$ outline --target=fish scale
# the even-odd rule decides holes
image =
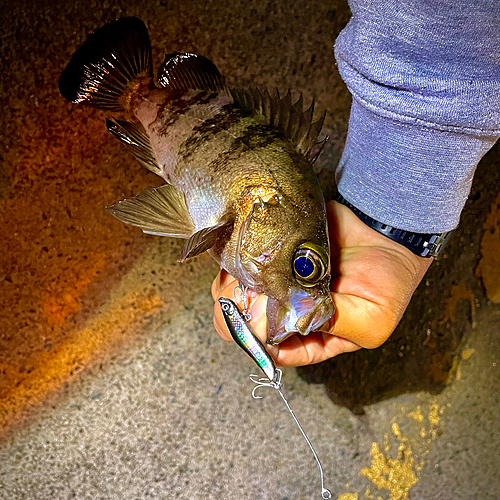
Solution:
[[[168,184],[147,189],[133,198],[123,200],[108,208],[110,213],[123,222],[137,226],[149,234],[187,239],[180,260],[184,261],[206,251],[243,286],[267,295],[268,343],[280,343],[295,334],[308,335],[330,319],[334,312],[330,291],[330,252],[324,199],[312,167],[313,155],[311,151],[322,125],[324,116],[313,123],[314,103],[304,111],[302,96],[293,104],[290,92],[283,97],[258,89],[228,89],[217,67],[203,56],[187,53],[167,54],[154,84],[150,41],[146,26],[138,18],[123,18],[97,29],[77,51],[62,74],[59,83],[61,94],[69,100],[134,117],[132,122],[116,118],[107,120],[108,130],[128,147],[133,155],[147,168],[162,177]]]

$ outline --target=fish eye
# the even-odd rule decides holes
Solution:
[[[325,275],[327,271],[328,259],[326,252],[323,248],[315,244],[307,242],[301,245],[296,249],[293,259],[293,269],[296,279],[305,286],[311,286],[321,280]]]

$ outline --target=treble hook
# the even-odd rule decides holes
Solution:
[[[252,374],[249,376],[250,380],[256,384],[252,391],[252,395],[253,399],[262,399],[264,396],[256,396],[256,390],[262,387],[268,387],[273,388],[277,390],[281,390],[282,384],[281,380],[282,378],[282,372],[280,369],[276,369],[276,375],[275,380],[270,380],[266,377],[259,377],[258,375]]]
[[[248,322],[252,320],[251,312],[249,308],[247,292],[249,288],[239,283],[233,290],[233,297],[235,302],[239,302],[235,292],[239,291],[243,305],[243,308],[241,312],[246,322]]]

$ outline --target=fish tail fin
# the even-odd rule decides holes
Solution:
[[[128,110],[130,106],[130,101],[136,86],[130,84],[143,80],[144,86],[152,83],[152,66],[151,45],[147,29],[143,22],[134,16],[116,20],[102,27],[89,36],[85,42],[74,55],[59,79],[59,88],[62,96],[73,102],[111,111],[121,111]]]

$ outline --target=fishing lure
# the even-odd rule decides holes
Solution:
[[[321,491],[322,499],[327,500],[332,498],[331,492],[324,487],[324,477],[322,465],[311,443],[301,425],[290,406],[282,391],[282,371],[276,367],[273,360],[259,339],[249,326],[248,322],[251,317],[247,302],[245,289],[241,289],[244,307],[242,313],[232,300],[224,297],[218,298],[224,319],[231,335],[235,342],[254,360],[257,365],[264,373],[266,377],[260,377],[254,374],[250,374],[250,379],[256,384],[252,392],[253,399],[260,399],[263,397],[256,394],[256,390],[262,387],[269,387],[277,390],[311,450],[316,461],[319,471],[321,483]]]

